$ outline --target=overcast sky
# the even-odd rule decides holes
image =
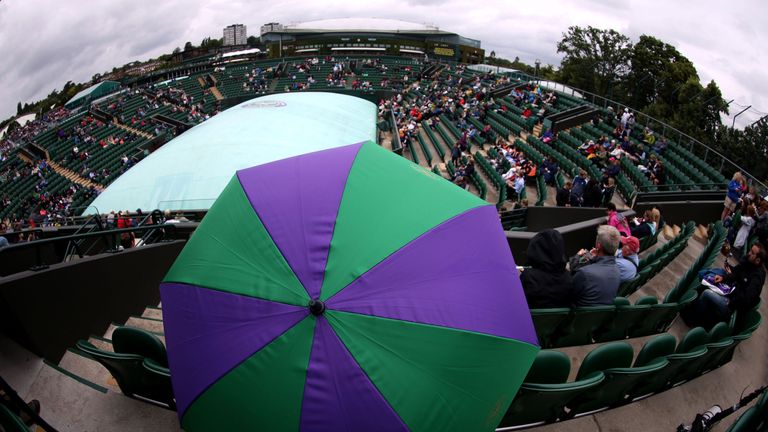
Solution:
[[[768,58],[762,54],[768,43],[768,31],[760,30],[768,20],[768,6],[764,0],[746,0],[735,2],[708,0],[691,1],[629,0],[614,2],[595,0],[576,2],[549,0],[518,2],[495,0],[468,2],[461,0],[391,0],[384,2],[358,2],[346,0],[283,1],[191,0],[72,1],[52,0],[0,0],[0,121],[15,113],[17,103],[40,99],[69,80],[80,82],[89,80],[91,76],[135,60],[145,60],[171,51],[189,41],[198,44],[205,36],[222,37],[222,27],[234,23],[246,24],[250,35],[258,35],[260,25],[267,22],[293,23],[330,18],[355,17],[389,18],[429,24],[479,40],[488,54],[493,49],[501,57],[512,59],[517,56],[531,65],[537,57],[544,63],[559,65],[561,59],[555,46],[570,25],[612,28],[637,40],[640,34],[649,34],[673,45],[694,63],[704,85],[714,78],[721,89],[733,115],[750,105],[754,107],[737,118],[737,125],[747,125],[768,113]]]

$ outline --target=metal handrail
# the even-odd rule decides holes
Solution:
[[[639,191],[650,191],[651,188],[656,188],[657,190],[662,188],[685,187],[689,188],[694,187],[718,186],[723,189],[702,189],[703,191],[724,190],[726,186],[726,183],[711,182],[713,183],[680,183],[670,184],[648,185],[642,185],[634,187]],[[685,192],[690,192],[688,191],[682,191]]]
[[[37,240],[21,243],[16,243],[0,249],[0,257],[4,253],[12,253],[16,251],[27,249],[36,249],[36,263],[30,270],[36,271],[48,268],[48,264],[44,263],[42,259],[41,248],[46,245],[62,242],[75,242],[90,238],[104,237],[109,247],[108,252],[113,251],[118,251],[117,244],[114,240],[118,236],[124,233],[154,231],[155,230],[167,230],[175,234],[177,224],[171,223],[163,223],[165,224],[147,225],[136,227],[97,231]],[[65,256],[63,262],[65,262],[67,257]]]

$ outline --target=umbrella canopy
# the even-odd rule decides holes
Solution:
[[[182,426],[186,430],[345,431],[478,431],[494,429],[505,412],[539,349],[527,304],[494,206],[373,143],[367,142],[303,155],[238,171],[207,214],[168,273],[161,287],[165,331],[172,379]]]

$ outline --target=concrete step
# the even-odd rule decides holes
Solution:
[[[136,316],[132,316],[127,320],[125,324],[126,326],[139,328],[158,334],[164,334],[163,322],[161,320],[151,319]]]
[[[147,307],[142,314],[143,319],[144,318],[148,318],[152,319],[161,320],[163,319],[162,310],[158,308],[151,307]]]
[[[88,340],[88,342],[100,349],[106,351],[113,351],[113,346],[111,340],[99,336],[91,335]]]
[[[73,374],[90,382],[107,388],[111,390],[120,392],[116,381],[105,367],[96,361],[75,350],[70,349],[64,355],[59,363],[59,367]]]
[[[40,415],[54,427],[61,431],[112,431],[116,432],[141,431],[180,431],[177,413],[137,400],[129,398],[115,391],[111,391],[105,387],[86,383],[47,363],[41,370],[29,391],[26,399],[38,399],[42,405]]]

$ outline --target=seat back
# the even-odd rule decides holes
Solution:
[[[104,351],[81,339],[76,345],[77,349],[82,351],[105,367],[116,380],[121,391],[127,396],[132,396],[141,389],[142,383],[142,367],[143,357],[135,354],[126,354]]]
[[[621,283],[618,289],[617,294],[622,297],[626,297],[636,290],[640,278],[639,274],[629,280],[625,281]]]
[[[562,352],[553,350],[542,350],[538,352],[533,364],[523,382],[542,384],[559,384],[567,381],[571,366],[571,361],[568,355]]]
[[[734,422],[725,432],[747,432],[756,431],[760,423],[760,411],[754,406],[748,409],[740,416]]]
[[[531,309],[531,315],[541,348],[548,348],[552,346],[552,335],[556,333],[561,325],[569,316],[571,312],[571,308],[550,308],[546,309]]]
[[[690,352],[678,354],[671,354],[666,357],[668,363],[667,366],[654,375],[652,380],[648,380],[641,382],[634,388],[629,391],[629,400],[635,400],[664,390],[676,383],[675,377],[681,369],[684,369],[692,362],[706,354],[706,347],[700,347],[699,349]]]
[[[584,380],[560,384],[537,384],[523,382],[516,396],[500,424],[499,428],[527,425],[534,425],[554,422],[565,416],[565,406],[571,401],[580,395],[593,389],[604,380],[604,375],[601,373]]]
[[[720,322],[713,327],[710,331],[708,336],[710,342],[717,342],[722,340],[730,336],[731,332],[729,325],[723,322]]]
[[[593,342],[593,333],[598,332],[610,321],[614,319],[616,311],[616,307],[612,305],[606,305],[604,306],[594,306],[574,308],[568,321],[561,326],[557,333],[552,338],[552,344],[556,347],[563,347],[588,344]]]
[[[707,349],[707,353],[700,363],[697,368],[696,375],[700,375],[715,369],[720,366],[724,356],[726,356],[730,348],[735,344],[735,339],[728,337],[726,337],[705,345]]]
[[[577,417],[583,415],[622,405],[630,401],[627,396],[639,383],[651,380],[668,366],[667,359],[663,359],[647,366],[639,367],[613,368],[604,370],[605,380],[591,391],[583,394],[568,404],[569,415]]]
[[[659,360],[664,358],[670,354],[674,353],[677,342],[674,336],[668,333],[664,333],[646,342],[638,354],[633,367],[639,367],[646,366]]]
[[[651,305],[629,305],[627,306],[617,306],[615,318],[605,327],[601,330],[596,331],[593,335],[594,342],[604,342],[625,339],[630,331],[634,328],[642,325],[651,309]]]
[[[757,329],[761,323],[761,315],[756,309],[752,309],[745,314],[739,313],[733,324],[732,334],[746,333],[750,333]]]
[[[626,342],[613,342],[599,347],[590,352],[584,359],[578,371],[576,379],[579,380],[584,379],[596,373],[607,369],[616,368],[628,368],[631,364],[634,353],[632,347]]]
[[[6,406],[0,402],[0,430],[7,432],[29,432],[29,429],[23,421]]]
[[[113,348],[116,353],[129,354],[135,354],[144,357],[150,358],[164,367],[168,367],[166,348],[157,336],[145,330],[131,327],[119,327],[114,330],[112,337]]]
[[[675,353],[685,353],[704,345],[709,342],[709,334],[701,327],[697,327],[688,331],[688,332],[680,342],[676,349]]]
[[[678,308],[676,304],[661,303],[652,305],[643,322],[639,325],[629,331],[629,337],[637,337],[657,334],[662,331],[664,326],[673,320],[677,315]]]
[[[648,296],[643,296],[636,300],[635,304],[638,305],[654,305],[658,304],[658,299],[654,296],[650,295]]]
[[[176,404],[172,385],[170,372],[168,368],[164,367],[150,358],[145,358],[142,364],[145,379],[144,386],[142,390],[142,396],[167,406],[167,409],[176,410]]]

